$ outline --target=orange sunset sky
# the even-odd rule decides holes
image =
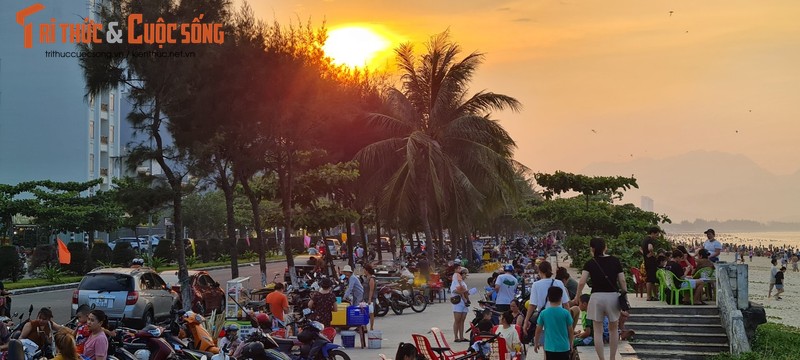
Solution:
[[[518,142],[517,159],[535,171],[578,171],[595,162],[626,162],[643,158],[658,159],[697,150],[719,151],[744,155],[774,174],[789,174],[800,170],[800,18],[800,2],[793,0],[748,1],[732,0],[674,1],[642,0],[534,1],[442,0],[374,1],[338,0],[250,1],[256,16],[285,23],[309,20],[318,25],[325,19],[330,30],[352,23],[370,24],[395,41],[412,41],[418,43],[447,28],[465,51],[484,51],[487,57],[474,82],[474,90],[487,89],[517,97],[525,106],[519,114],[507,112],[494,114]]]

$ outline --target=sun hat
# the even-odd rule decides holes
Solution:
[[[350,272],[352,273],[353,271],[350,265],[345,265],[342,270],[342,272]]]

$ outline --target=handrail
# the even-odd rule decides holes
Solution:
[[[720,312],[721,323],[726,332],[729,341],[730,353],[733,355],[738,355],[742,353],[751,351],[750,344],[746,334],[742,312],[738,309],[736,300],[731,285],[731,278],[736,279],[736,265],[726,264],[718,264],[716,267],[717,277],[716,275],[717,302]],[[733,276],[729,273],[733,270]]]

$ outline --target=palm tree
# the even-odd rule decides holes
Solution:
[[[485,55],[474,52],[459,60],[460,47],[450,40],[448,32],[432,36],[427,45],[426,53],[419,58],[415,57],[412,44],[402,44],[396,51],[398,63],[403,73],[401,89],[388,88],[384,95],[387,112],[369,114],[368,118],[371,124],[384,130],[382,139],[365,147],[356,155],[376,192],[382,194],[381,202],[390,210],[388,218],[418,216],[430,248],[433,236],[429,219],[432,211],[440,211],[444,218],[454,218],[462,229],[466,226],[470,217],[483,209],[487,199],[506,198],[513,195],[513,183],[516,163],[511,159],[516,144],[499,123],[489,117],[490,111],[508,109],[516,111],[522,106],[516,99],[505,95],[482,91],[469,96],[468,84]],[[428,259],[433,264],[433,251],[428,250]]]

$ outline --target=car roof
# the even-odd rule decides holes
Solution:
[[[137,275],[141,273],[149,272],[158,274],[151,269],[147,267],[135,268],[111,267],[105,267],[103,268],[97,268],[92,270],[87,274],[104,274],[102,273],[114,274]]]
[[[168,270],[160,272],[160,275],[172,275],[177,276],[178,274],[178,270]],[[201,270],[188,270],[188,274],[190,277],[199,274],[208,272]]]

